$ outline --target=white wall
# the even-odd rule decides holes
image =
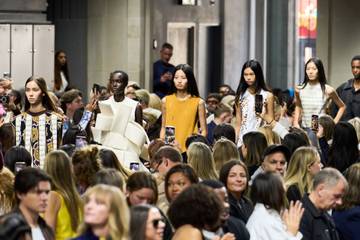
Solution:
[[[327,76],[330,84],[335,88],[345,81],[353,77],[351,73],[350,63],[352,56],[360,54],[360,13],[359,15],[360,4],[360,0],[349,0],[345,1],[331,0],[319,0],[318,5],[318,27],[317,50],[317,55],[323,60],[325,67]]]

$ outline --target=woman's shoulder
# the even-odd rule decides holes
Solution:
[[[329,95],[335,92],[335,89],[331,86],[327,84],[325,86],[325,92],[328,96]]]
[[[202,234],[200,230],[196,228],[189,224],[181,226],[177,229],[176,230],[173,236],[172,240],[188,240],[186,239],[201,240],[202,238]]]

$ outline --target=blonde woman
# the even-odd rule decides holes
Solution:
[[[240,160],[240,155],[238,150],[235,144],[231,141],[225,138],[221,138],[214,144],[213,149],[213,156],[217,172],[219,172],[221,168],[227,161],[234,160]]]
[[[80,225],[78,233],[81,235],[73,240],[101,239],[122,240],[128,240],[129,236],[130,215],[124,194],[117,187],[100,184],[88,189],[84,196],[84,222]]]
[[[0,216],[1,216],[11,211],[15,205],[14,192],[14,175],[8,168],[4,167],[0,170]]]
[[[302,199],[303,195],[311,190],[312,181],[315,174],[321,170],[322,166],[320,159],[319,153],[317,152],[316,148],[312,147],[299,147],[293,154],[290,161],[284,180],[286,187],[286,194],[289,201],[293,201],[295,202]]]
[[[48,205],[44,215],[45,220],[50,227],[54,230],[56,239],[67,239],[76,236],[76,230],[81,222],[82,210],[82,201],[77,191],[72,170],[71,160],[65,152],[61,150],[57,150],[49,153],[45,159],[45,170],[52,180],[52,191],[50,192]]]
[[[268,125],[266,126],[261,127],[257,130],[262,133],[263,133],[267,141],[268,145],[279,144],[281,144],[281,139],[279,135],[273,131],[271,126]]]
[[[211,150],[206,144],[198,142],[193,142],[189,147],[187,153],[188,158],[188,162],[193,168],[198,177],[202,180],[207,180],[209,179],[216,180],[218,179],[218,175],[215,168],[215,165]]]

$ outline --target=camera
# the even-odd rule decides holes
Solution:
[[[9,95],[2,95],[4,96],[0,96],[0,103],[3,104],[8,104],[9,102]]]

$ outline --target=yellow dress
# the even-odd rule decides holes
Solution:
[[[175,138],[179,144],[182,152],[186,151],[185,143],[187,138],[193,134],[193,133],[197,133],[198,111],[198,107],[200,99],[199,97],[191,97],[184,100],[179,100],[174,93],[173,95],[166,96],[165,105],[166,109],[166,113],[165,126],[175,126]]]
[[[71,227],[71,221],[70,214],[65,204],[63,196],[57,192],[55,193],[60,197],[61,201],[61,205],[57,216],[56,228],[55,233],[56,240],[62,240],[76,237],[77,236],[76,231],[73,231]]]

